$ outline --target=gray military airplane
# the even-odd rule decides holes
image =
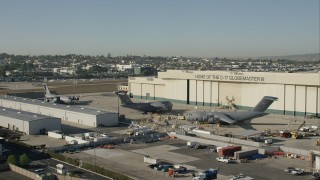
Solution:
[[[269,114],[265,112],[272,103],[278,99],[277,97],[268,96],[264,96],[260,102],[250,111],[244,112],[212,112],[208,111],[200,112],[194,112],[186,114],[186,120],[193,121],[201,123],[203,122],[214,123],[220,123],[235,124],[235,123],[253,119],[254,118],[263,116]]]
[[[48,102],[51,100],[49,99],[53,100],[54,103],[65,104],[70,104],[75,103],[73,102],[79,100],[79,97],[75,96],[64,96],[55,94],[51,94],[51,93],[46,83],[43,84],[43,85],[45,93],[44,98],[45,101]]]
[[[151,112],[164,112],[171,111],[173,106],[173,104],[169,101],[148,102],[140,103],[136,103],[132,102],[126,92],[114,92],[120,99],[123,107],[125,107],[133,109],[140,111],[143,111],[144,113]]]

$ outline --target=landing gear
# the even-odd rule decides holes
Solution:
[[[219,121],[216,126],[219,127],[221,127],[221,123]]]

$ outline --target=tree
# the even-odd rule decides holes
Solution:
[[[28,157],[25,153],[19,156],[20,165],[22,166],[25,166],[29,164],[29,158]]]
[[[7,163],[10,164],[16,165],[17,164],[16,157],[12,154],[13,155],[9,155],[7,159]]]
[[[144,69],[142,72],[143,77],[144,76],[148,76],[151,75],[151,71],[148,69]]]

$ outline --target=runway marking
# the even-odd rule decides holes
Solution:
[[[180,164],[189,162],[199,160],[199,158],[197,158],[180,154],[178,153],[170,152],[170,151],[178,149],[182,149],[177,147],[168,145],[160,145],[162,146],[158,146],[133,150],[131,151],[133,152],[145,155],[148,155],[157,158],[165,160],[176,163],[180,163]]]

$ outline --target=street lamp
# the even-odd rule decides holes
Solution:
[[[96,145],[94,143],[94,172],[96,172]]]
[[[117,84],[117,109],[118,123],[119,121],[120,115],[119,111],[120,107],[120,103],[119,100],[120,102],[119,97],[119,90],[120,84]]]

